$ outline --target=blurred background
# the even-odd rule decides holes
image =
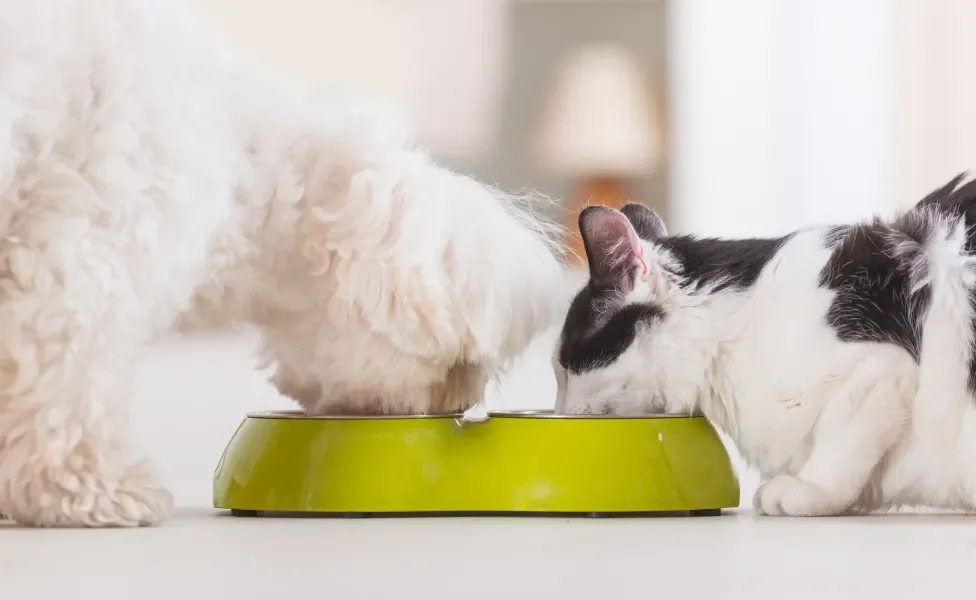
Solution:
[[[852,219],[908,203],[971,164],[976,144],[976,120],[968,74],[976,63],[976,40],[966,33],[976,18],[976,4],[966,0],[230,0],[182,0],[196,7],[230,44],[285,75],[310,86],[339,84],[356,87],[409,113],[419,138],[441,161],[510,191],[531,186],[562,200],[570,211],[581,198],[626,195],[661,209],[673,229],[732,235],[773,233],[813,223]]]
[[[976,161],[976,84],[970,74],[976,73],[976,1],[953,0],[181,0],[193,6],[231,46],[289,78],[311,87],[336,84],[358,88],[406,113],[415,124],[416,136],[441,162],[509,191],[532,187],[560,200],[552,215],[572,227],[583,203],[641,201],[660,211],[672,230],[731,236],[775,234],[807,225],[851,220],[904,208]],[[183,336],[162,342],[142,364],[136,420],[146,446],[157,456],[181,503],[209,504],[209,479],[222,447],[246,410],[290,408],[252,367],[253,339],[245,332]],[[551,407],[556,391],[548,363],[556,331],[537,341],[521,365],[490,390],[492,405],[523,408]],[[179,454],[160,422],[180,418]],[[748,503],[755,478],[747,475],[742,494]],[[579,279],[568,273],[568,290]]]

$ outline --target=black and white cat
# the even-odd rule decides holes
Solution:
[[[853,225],[805,229],[780,238],[727,240],[668,235],[659,216],[641,205],[628,205],[621,211],[599,206],[585,209],[579,219],[591,277],[570,306],[554,361],[558,390],[557,411],[578,414],[702,413],[732,438],[747,461],[760,470],[764,480],[753,501],[758,511],[770,515],[828,515],[910,506],[976,511],[976,264],[976,183],[961,175],[896,218]]]

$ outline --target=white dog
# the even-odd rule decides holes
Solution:
[[[147,525],[164,518],[173,501],[127,444],[127,407],[132,359],[147,341],[189,309],[255,325],[263,331],[269,359],[278,365],[274,383],[310,411],[425,412],[460,411],[481,400],[486,382],[548,324],[560,270],[549,227],[510,199],[441,168],[409,144],[402,128],[356,104],[314,100],[250,70],[217,47],[183,12],[163,0],[0,0],[0,511],[20,523],[47,526]]]

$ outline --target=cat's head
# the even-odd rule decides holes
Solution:
[[[668,295],[675,292],[676,285],[667,269],[668,256],[655,242],[667,236],[665,225],[655,212],[639,204],[629,204],[619,211],[603,206],[587,207],[579,216],[579,226],[589,267],[589,281],[572,302],[565,321],[553,361],[558,387],[557,412],[592,414],[635,414],[673,411],[655,385],[643,346],[665,317],[664,304]]]

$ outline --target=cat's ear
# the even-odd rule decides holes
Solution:
[[[635,203],[631,203],[624,206],[621,211],[628,219],[639,237],[644,240],[653,241],[667,237],[667,231],[663,220],[656,212],[642,204]]]
[[[579,227],[588,262],[591,279],[605,285],[609,285],[628,292],[633,288],[637,278],[647,277],[648,267],[640,240],[630,221],[623,213],[605,206],[591,206],[584,209],[579,215]]]

